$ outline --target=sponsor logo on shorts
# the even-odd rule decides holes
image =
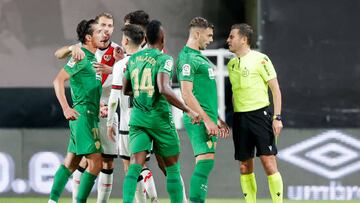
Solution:
[[[96,141],[95,144],[95,146],[97,150],[100,149],[101,145],[100,141]]]
[[[209,141],[207,141],[208,148],[211,149],[213,147],[213,143],[210,139]]]

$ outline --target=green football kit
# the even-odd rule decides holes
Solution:
[[[200,51],[192,49],[187,46],[185,46],[179,54],[177,62],[177,73],[180,81],[188,81],[193,83],[193,88],[192,92],[202,108],[214,123],[217,123],[218,114],[217,110],[218,106],[217,90],[214,72],[213,65]],[[208,153],[215,153],[215,148],[217,137],[208,135],[204,122],[201,122],[200,125],[192,124],[188,115],[184,114],[183,121],[184,119],[184,124],[194,151],[195,156]]]
[[[167,73],[171,79],[173,67],[173,60],[171,56],[167,55],[156,49],[149,48],[138,52],[130,57],[128,63],[125,73],[125,77],[127,80],[131,80],[132,90],[134,95],[133,104],[130,120],[130,129],[129,136],[130,140],[129,145],[131,155],[132,154],[143,151],[150,151],[152,145],[154,153],[155,153],[165,157],[176,155],[180,153],[180,141],[172,118],[171,107],[167,100],[159,92],[157,85],[157,73]]]
[[[101,76],[96,74],[93,64],[96,60],[95,55],[85,48],[82,48],[86,56],[82,60],[77,62],[71,57],[68,62],[64,67],[65,71],[70,75],[70,83],[71,95],[73,103],[72,108],[79,112],[80,116],[75,120],[69,121],[70,131],[70,140],[68,146],[68,152],[74,153],[77,155],[82,155],[96,153],[101,153],[102,151],[99,135],[98,123],[99,121],[99,109],[101,92],[102,92]]]

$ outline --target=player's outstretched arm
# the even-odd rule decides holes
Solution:
[[[54,54],[57,59],[63,59],[70,55],[71,52],[69,48],[71,46],[66,46],[62,47],[56,50]]]
[[[63,69],[62,68],[54,80],[53,83],[56,96],[62,108],[64,115],[67,120],[76,120],[79,115],[79,113],[70,107],[67,101],[65,94],[65,81],[67,81],[70,77],[68,73]]]
[[[193,88],[193,83],[189,81],[181,81],[181,90],[182,96],[186,104],[192,109],[197,112],[204,121],[206,127],[209,135],[217,135],[218,133],[218,127],[210,118],[202,108],[199,103],[195,97],[192,92]]]
[[[180,109],[188,114],[192,119],[193,123],[198,123],[200,122],[200,118],[199,114],[194,111],[190,108],[182,101],[180,100],[172,90],[169,84],[170,80],[169,74],[161,72],[157,74],[157,83],[160,94],[162,94],[170,104]]]
[[[58,59],[63,59],[69,56],[70,55],[72,55],[75,60],[78,61],[82,60],[85,56],[85,54],[81,49],[81,45],[79,44],[75,44],[70,46],[65,46],[61,48],[56,50],[54,56]]]

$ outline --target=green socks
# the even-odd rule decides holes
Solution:
[[[77,203],[86,203],[86,201],[91,191],[97,177],[97,176],[92,174],[87,171],[85,171],[82,175],[80,181],[79,189],[78,190]]]
[[[210,173],[214,166],[214,160],[210,159],[207,159],[203,160],[199,160],[196,165],[190,181],[190,201],[193,203],[201,203],[205,202],[206,197],[207,193],[207,189],[208,177]]]
[[[63,165],[61,165],[55,174],[53,184],[50,195],[50,199],[56,202],[58,202],[59,198],[65,187],[68,180],[72,173]]]
[[[167,190],[169,194],[171,202],[172,203],[182,203],[183,201],[183,189],[182,182],[180,176],[180,166],[179,162],[175,164],[166,168],[166,174]]]
[[[127,175],[126,176],[123,183],[123,203],[133,203],[133,201],[136,189],[137,184],[137,180],[140,174],[142,169],[142,165],[138,164],[130,164]]]
[[[282,178],[279,172],[278,172],[268,176],[269,189],[271,194],[271,195],[273,203],[282,203],[283,201],[283,183]]]
[[[256,199],[257,187],[256,183],[255,174],[253,173],[249,174],[241,174],[240,180],[241,186],[245,200],[246,203],[256,203]]]

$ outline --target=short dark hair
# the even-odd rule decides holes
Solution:
[[[94,24],[98,24],[97,23],[94,19],[89,19],[91,20],[82,20],[78,25],[76,31],[78,36],[78,40],[82,43],[85,44],[85,36],[88,35],[92,35],[94,30],[93,27]]]
[[[124,34],[125,35],[130,38],[135,45],[140,45],[142,42],[144,38],[145,34],[142,28],[138,25],[128,24],[123,27],[122,30]]]
[[[141,10],[137,10],[129,13],[124,17],[124,22],[129,21],[130,24],[134,24],[142,26],[144,29],[149,23],[149,16],[145,11]]]
[[[95,17],[95,21],[98,22],[101,17],[106,17],[104,18],[112,19],[114,21],[113,15],[112,15],[109,13],[104,12],[102,13],[101,13]]]
[[[192,19],[189,24],[189,29],[196,27],[197,28],[201,28],[205,29],[209,28],[214,29],[214,25],[213,24],[208,22],[205,18],[201,17],[196,17]]]
[[[239,35],[242,36],[243,36],[247,37],[247,41],[248,45],[251,45],[251,42],[253,34],[253,30],[251,26],[247,24],[243,23],[239,24],[236,24],[232,25],[231,30],[236,29],[240,30],[239,31]]]
[[[155,44],[159,39],[160,37],[161,26],[162,26],[161,22],[157,20],[153,20],[151,21],[150,21],[146,28],[146,32],[147,42],[151,45]]]

